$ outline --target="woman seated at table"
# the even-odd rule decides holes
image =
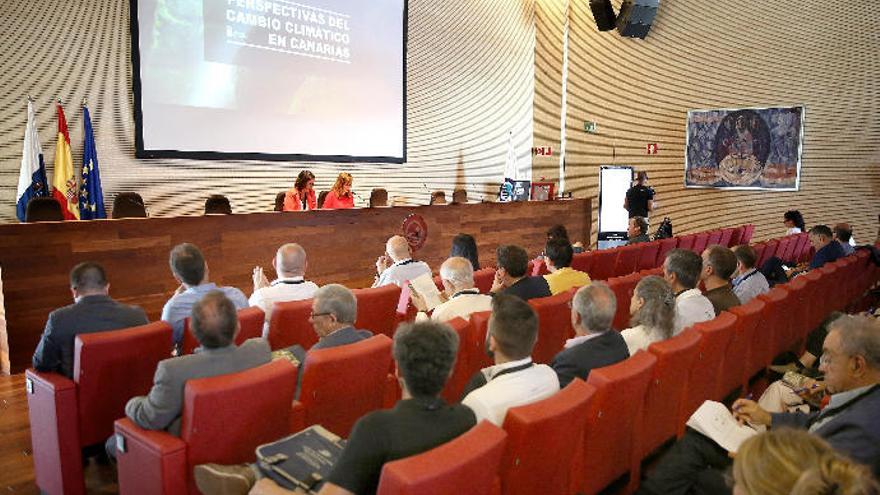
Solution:
[[[328,193],[323,204],[323,209],[342,209],[353,208],[354,204],[354,198],[351,189],[353,180],[352,175],[346,172],[342,172],[338,176],[334,185]]]
[[[317,201],[314,189],[314,176],[309,170],[303,170],[298,175],[293,188],[286,193],[284,201],[283,211],[288,211],[313,210],[317,208]]]

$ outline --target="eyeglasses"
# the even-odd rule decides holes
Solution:
[[[309,318],[312,319],[322,316],[328,316],[333,314],[329,312],[319,313],[310,312],[310,314]]]

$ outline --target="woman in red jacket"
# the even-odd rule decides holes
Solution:
[[[283,211],[313,210],[317,208],[317,202],[314,190],[314,176],[309,170],[304,170],[299,173],[294,185],[294,188],[288,191],[285,195]]]
[[[354,204],[353,194],[351,190],[353,179],[350,173],[342,172],[338,176],[334,185],[325,198],[323,205],[323,209],[340,209],[353,208]]]

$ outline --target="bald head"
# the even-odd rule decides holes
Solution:
[[[403,236],[396,235],[387,240],[386,246],[386,252],[395,262],[412,257],[411,256],[410,249],[408,242]]]
[[[276,253],[275,264],[276,271],[279,277],[299,277],[304,276],[306,268],[306,255],[305,251],[299,244],[293,243],[289,243],[281,246]]]
[[[443,282],[449,284],[454,291],[469,289],[474,287],[473,267],[471,263],[468,259],[461,257],[452,257],[444,261],[440,268],[440,277]]]

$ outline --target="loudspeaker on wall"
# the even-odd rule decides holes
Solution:
[[[644,39],[647,35],[650,29],[659,6],[659,0],[624,0],[619,14],[617,17],[617,27],[618,33],[622,36]]]
[[[611,0],[590,0],[589,4],[599,31],[608,31],[614,29],[616,17],[611,4]]]

